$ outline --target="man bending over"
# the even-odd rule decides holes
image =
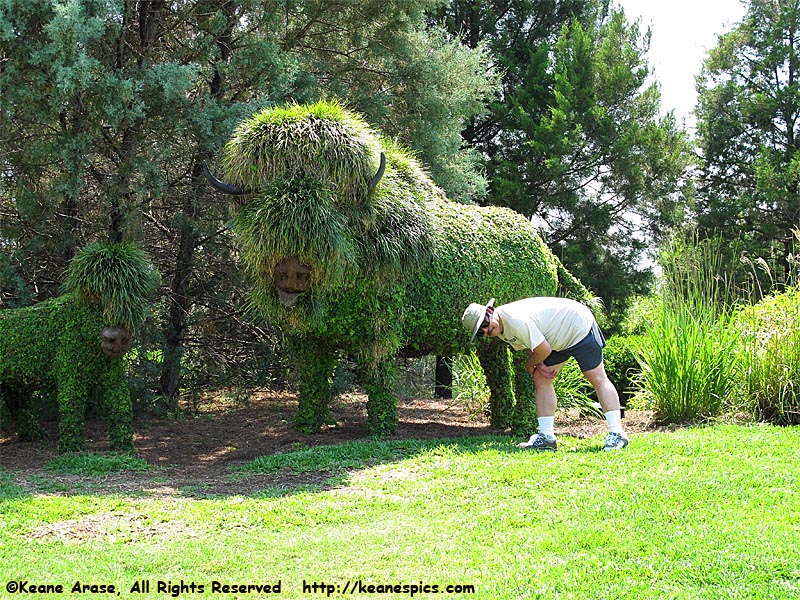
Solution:
[[[535,402],[539,431],[519,447],[535,450],[557,450],[557,443],[554,431],[554,419],[557,402],[553,381],[570,356],[576,359],[583,374],[593,386],[608,423],[609,432],[603,450],[610,451],[626,448],[629,438],[622,428],[619,398],[616,390],[605,372],[603,358],[604,337],[590,309],[577,301],[553,297],[532,297],[496,307],[492,298],[487,305],[472,303],[462,315],[462,324],[472,332],[472,339],[479,334],[489,337],[498,337],[511,345],[516,351],[527,349],[526,369],[533,376],[535,387]]]

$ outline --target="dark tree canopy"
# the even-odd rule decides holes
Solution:
[[[740,242],[743,249],[753,257],[774,258],[770,273],[781,283],[790,270],[789,258],[793,251],[793,231],[800,223],[800,130],[800,3],[794,1],[752,0],[743,21],[718,39],[717,46],[710,52],[698,81],[699,101],[697,109],[699,150],[701,155],[700,177],[696,207],[696,219],[702,233]]]
[[[644,252],[659,243],[665,230],[681,218],[686,169],[691,159],[688,137],[677,126],[671,114],[662,118],[658,86],[648,80],[649,70],[646,60],[650,33],[641,31],[637,22],[629,23],[623,12],[606,2],[586,0],[455,0],[439,11],[439,18],[453,34],[460,33],[469,42],[485,40],[503,76],[501,94],[486,113],[474,118],[464,134],[467,141],[485,154],[490,187],[486,202],[511,207],[530,217],[540,226],[549,244],[565,263],[604,300],[613,318],[621,316],[631,295],[647,291],[651,275],[639,261]]]

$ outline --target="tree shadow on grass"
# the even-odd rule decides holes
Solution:
[[[202,498],[241,496],[275,497],[310,491],[346,487],[350,473],[379,465],[398,462],[424,452],[473,453],[486,450],[520,452],[516,445],[526,436],[511,436],[467,415],[449,400],[425,399],[401,399],[398,409],[399,425],[396,433],[380,441],[369,439],[366,430],[366,398],[362,393],[339,397],[330,408],[337,425],[314,434],[303,434],[291,428],[297,397],[286,392],[263,392],[240,404],[210,403],[198,412],[185,412],[180,418],[140,420],[135,423],[135,455],[151,467],[143,471],[113,470],[105,473],[54,471],[51,464],[58,459],[55,446],[55,424],[46,424],[51,434],[47,443],[21,442],[7,432],[0,436],[0,499],[22,495],[99,496]],[[605,429],[605,423],[594,419],[565,420],[557,416],[557,433],[589,439]],[[85,448],[88,453],[102,456],[109,453],[105,422],[88,422]],[[586,453],[596,449],[586,446]]]
[[[366,397],[360,393],[341,396],[334,401],[331,410],[337,425],[313,434],[300,433],[291,427],[296,407],[296,395],[283,392],[264,392],[252,396],[247,402],[232,405],[222,402],[206,404],[200,411],[183,413],[179,418],[137,420],[134,427],[135,455],[152,468],[136,471],[112,470],[103,473],[53,469],[54,463],[60,462],[56,449],[57,423],[43,423],[50,436],[45,442],[24,442],[8,431],[0,432],[0,498],[21,495],[115,495],[150,497],[206,497],[289,493],[293,491],[342,485],[342,466],[330,463],[316,470],[277,467],[269,472],[240,474],[239,467],[261,457],[300,453],[316,448],[341,446],[358,442],[373,444],[366,432]],[[402,399],[398,408],[400,419],[397,433],[387,438],[386,443],[414,439],[432,440],[490,435],[495,432],[484,422],[471,420],[449,401],[429,399]],[[106,423],[89,420],[86,429],[85,453],[97,457],[109,455]]]

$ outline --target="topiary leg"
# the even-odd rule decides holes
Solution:
[[[514,403],[514,397],[510,353],[506,344],[495,341],[478,343],[477,354],[481,365],[485,373],[487,384],[490,389],[490,422],[493,427],[505,428],[512,425],[512,419]]]
[[[397,398],[392,391],[395,381],[396,373],[393,361],[385,360],[375,366],[365,370],[362,378],[365,390],[368,396],[367,409],[367,430],[370,435],[380,437],[396,432],[398,422],[397,409]]]
[[[299,382],[298,409],[295,419],[295,427],[305,433],[311,433],[318,432],[321,426],[332,421],[329,410],[331,395],[330,387],[336,362],[335,353],[322,342],[314,338],[303,337],[291,340],[290,344],[294,366]]]
[[[115,359],[115,363],[104,375],[102,384],[109,424],[109,441],[111,450],[122,452],[133,452],[133,415],[130,391],[121,361]]]
[[[84,423],[85,405],[88,394],[88,386],[79,380],[85,375],[79,372],[72,376],[59,382],[58,398],[59,418],[59,429],[58,452],[77,452],[82,449],[84,438]]]
[[[527,351],[513,353],[513,360],[515,387],[515,402],[511,427],[515,433],[523,435],[530,435],[538,429],[536,418],[535,395],[535,386],[533,378],[526,369]]]

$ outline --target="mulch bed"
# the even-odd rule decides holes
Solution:
[[[366,396],[357,393],[340,396],[333,402],[331,412],[338,425],[313,434],[301,434],[290,427],[297,406],[296,395],[287,392],[265,391],[251,396],[245,403],[231,404],[220,400],[204,403],[198,412],[184,411],[178,419],[140,419],[135,422],[134,444],[137,455],[158,468],[140,473],[114,473],[102,478],[53,474],[45,468],[57,455],[55,443],[56,423],[44,424],[51,437],[45,442],[22,442],[10,431],[0,431],[0,466],[29,493],[109,493],[190,496],[245,494],[269,488],[290,488],[305,484],[322,484],[331,474],[313,473],[299,477],[290,473],[279,473],[241,479],[231,478],[231,467],[262,456],[312,446],[337,444],[354,440],[366,440]],[[433,439],[485,435],[501,435],[507,432],[491,428],[485,420],[471,418],[450,400],[401,398],[398,408],[399,422],[397,433],[386,439]],[[557,434],[587,438],[606,432],[605,421],[559,413],[556,424]],[[105,422],[89,421],[86,427],[85,451],[102,452],[109,450]],[[631,434],[656,429],[650,413],[628,410],[623,424]]]

